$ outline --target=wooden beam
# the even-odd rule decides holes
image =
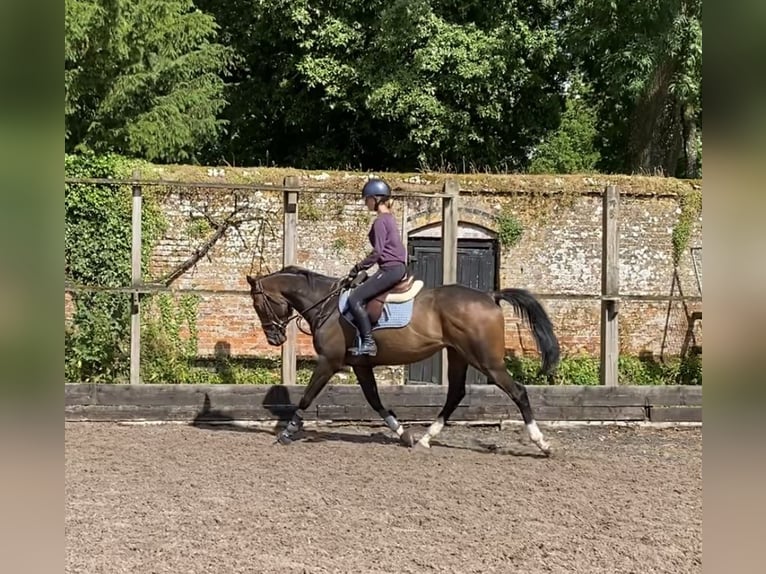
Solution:
[[[408,204],[406,200],[402,202],[401,219],[401,240],[406,253],[408,251],[408,231],[407,227],[408,209]]]
[[[442,232],[441,243],[443,272],[442,283],[445,285],[457,283],[457,256],[459,216],[459,184],[457,180],[449,179],[444,182],[442,204]],[[441,352],[441,385],[448,385],[447,353],[446,349]]]
[[[284,220],[283,225],[283,266],[291,265],[297,262],[297,249],[298,193],[294,191],[285,191],[283,205]],[[287,385],[296,385],[296,350],[297,330],[295,321],[291,321],[286,330],[287,339],[282,348],[282,384]],[[284,177],[284,187],[294,189],[299,187],[300,183],[299,178],[295,176]]]
[[[600,375],[601,383],[606,386],[618,386],[619,335],[618,330],[619,295],[619,192],[615,186],[607,186],[603,198],[602,233],[602,278]]]
[[[669,407],[651,407],[649,410],[649,417],[651,422],[703,422],[703,410],[701,406],[694,407],[684,406],[673,406]]]
[[[140,286],[142,282],[141,262],[142,240],[142,186],[135,183],[132,187],[132,231],[131,262],[131,283],[134,288]],[[131,296],[131,320],[130,343],[130,384],[140,384],[141,329],[140,298],[139,294],[134,292]],[[133,180],[140,180],[140,171],[136,170],[132,173]]]
[[[216,384],[198,385],[156,384],[65,384],[65,420],[97,420],[108,421],[145,419],[157,421],[250,420],[272,421],[286,418],[305,390],[305,386]],[[582,386],[547,386],[529,385],[528,392],[538,420],[574,420],[680,422],[702,420],[702,386],[623,386],[614,388]],[[304,413],[307,420],[361,421],[380,422],[380,417],[367,403],[357,385],[329,385]],[[444,386],[380,386],[379,391],[383,404],[395,411],[401,422],[434,420],[446,400],[447,390]],[[491,421],[520,420],[519,410],[508,397],[497,388],[485,385],[468,385],[466,396],[451,419],[457,421]]]

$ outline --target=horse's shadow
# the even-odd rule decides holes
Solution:
[[[245,426],[237,423],[236,419],[223,411],[212,407],[209,394],[205,392],[202,408],[195,416],[190,425],[196,428],[218,431],[239,432],[270,434],[274,434],[274,428],[267,428],[256,426]],[[286,426],[297,407],[291,403],[288,390],[281,386],[271,386],[265,395],[262,405],[271,415],[277,429]]]
[[[288,390],[280,386],[272,386],[264,398],[262,405],[273,416],[274,426],[239,425],[235,419],[223,411],[212,408],[209,395],[205,393],[203,405],[189,426],[205,430],[252,433],[269,435],[275,437],[290,420],[297,407],[291,403]],[[362,434],[331,429],[320,430],[304,428],[295,435],[296,442],[312,443],[337,442],[355,444],[370,444],[393,445],[408,448],[386,430]],[[470,444],[449,443],[442,439],[434,439],[431,443],[433,448],[438,448],[468,451],[480,453],[521,457],[546,458],[543,453],[526,448],[521,444],[508,447],[502,447],[490,442],[475,440]],[[411,432],[417,430],[418,426],[409,426]]]
[[[500,446],[491,442],[474,440],[472,444],[451,444],[437,438],[431,441],[432,447],[439,447],[447,449],[465,450],[479,453],[506,456],[536,458],[549,458],[549,456],[540,451],[537,447],[531,445],[527,447],[519,441],[518,445]]]

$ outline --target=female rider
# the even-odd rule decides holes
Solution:
[[[368,355],[373,356],[377,354],[377,347],[371,332],[371,323],[364,306],[370,300],[393,287],[406,276],[407,253],[402,243],[395,218],[391,211],[392,202],[390,186],[381,179],[370,179],[364,186],[362,192],[366,207],[371,211],[376,211],[377,215],[368,234],[373,250],[367,257],[353,267],[348,275],[350,279],[354,279],[359,272],[377,264],[379,269],[375,274],[350,293],[348,303],[361,337],[360,347],[348,349],[352,355]]]

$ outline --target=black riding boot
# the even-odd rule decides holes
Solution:
[[[361,346],[349,349],[349,352],[353,355],[366,355],[375,356],[377,353],[377,346],[371,334],[372,329],[369,317],[365,309],[360,302],[355,304],[350,305],[350,309],[354,317],[355,323],[360,332],[361,340]]]

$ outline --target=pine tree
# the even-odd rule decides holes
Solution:
[[[192,0],[66,0],[65,39],[65,147],[67,151],[90,150],[97,152],[115,152],[152,161],[176,161],[193,159],[196,150],[219,137],[224,123],[218,116],[226,103],[223,97],[224,82],[222,78],[232,61],[231,49],[216,43],[218,27],[213,18],[197,9]]]

